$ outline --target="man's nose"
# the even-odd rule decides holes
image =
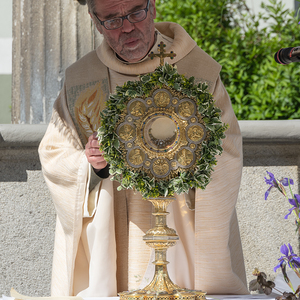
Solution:
[[[132,31],[134,28],[134,24],[130,22],[128,21],[130,20],[124,19],[123,21],[122,30],[123,32],[127,32],[127,33]]]

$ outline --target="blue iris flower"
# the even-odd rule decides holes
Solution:
[[[280,180],[277,180],[274,175],[270,172],[267,171],[267,172],[270,177],[271,178],[266,178],[265,176],[265,182],[270,185],[270,186],[265,193],[265,200],[267,200],[269,194],[272,188],[276,188],[279,189],[280,192],[286,196],[285,190],[284,190],[283,186],[289,186],[289,184],[293,185],[294,183],[292,179],[284,178]]]
[[[300,267],[300,259],[294,252],[291,245],[289,243],[288,246],[284,244],[284,245],[281,246],[280,250],[283,255],[278,259],[279,261],[278,265],[274,268],[274,272],[276,272],[277,269],[284,266],[284,264],[288,264],[290,268],[294,269]]]
[[[288,217],[292,212],[293,211],[299,208],[300,202],[300,195],[296,194],[294,194],[294,199],[288,199],[289,203],[293,206],[289,209],[289,212],[285,217],[286,220]],[[298,217],[300,218],[300,212]]]

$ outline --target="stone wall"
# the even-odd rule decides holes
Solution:
[[[37,147],[46,129],[46,125],[0,125],[0,260],[1,264],[0,281],[0,293],[8,295],[11,287],[24,294],[32,296],[48,296],[50,292],[51,268],[55,221],[55,211],[41,172],[41,166],[38,158]],[[283,220],[289,206],[286,200],[278,193],[274,191],[270,194],[269,198],[266,202],[263,197],[267,187],[263,180],[267,170],[273,172],[279,179],[281,176],[293,178],[296,182],[294,191],[298,194],[299,170],[300,119],[291,121],[240,121],[244,146],[244,166],[237,208],[248,280],[252,279],[251,273],[254,268],[258,267],[274,278],[273,268],[277,263],[277,258],[281,256],[279,249],[282,243],[291,243],[298,254],[299,249],[298,236],[295,232],[294,219],[292,215],[288,220]]]
[[[277,259],[281,256],[280,247],[283,243],[291,243],[296,253],[300,253],[298,235],[295,231],[295,220],[292,214],[286,221],[284,218],[290,207],[286,199],[277,191],[272,191],[269,196],[267,201],[264,200],[264,195],[267,188],[263,177],[267,175],[266,171],[270,171],[279,179],[283,177],[291,178],[296,182],[293,189],[294,193],[299,193],[299,175],[300,153],[299,149],[300,137],[300,120],[288,120],[284,121],[239,121],[243,135],[244,157],[244,165],[241,184],[237,206],[238,215],[248,281],[254,279],[251,273],[256,266],[273,279],[275,276],[273,269],[278,263]]]
[[[13,0],[13,63],[12,70],[13,74],[12,89],[12,123],[19,124],[33,124],[48,123],[50,119],[52,110],[53,104],[63,84],[64,72],[67,67],[100,44],[101,40],[100,34],[95,33],[95,28],[87,12],[87,6],[80,5],[77,1],[73,0]]]
[[[9,295],[10,288],[14,287],[21,292],[33,295],[49,295],[55,222],[55,212],[50,195],[43,178],[37,151],[38,144],[45,131],[46,126],[26,125],[0,125],[0,242],[0,260],[1,264],[0,281],[0,294]]]

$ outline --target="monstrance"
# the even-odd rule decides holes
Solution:
[[[121,299],[135,299],[139,298],[148,299],[205,299],[205,292],[185,289],[180,287],[172,282],[168,275],[166,254],[169,247],[174,246],[179,238],[174,230],[167,226],[166,218],[168,214],[167,207],[175,199],[174,195],[188,192],[189,188],[200,188],[204,189],[209,182],[211,173],[216,162],[215,156],[222,153],[221,141],[227,126],[221,123],[220,116],[221,111],[214,105],[213,97],[207,90],[207,85],[203,83],[195,84],[194,77],[188,78],[179,74],[176,68],[168,64],[163,65],[163,58],[167,56],[173,58],[176,54],[172,52],[168,54],[164,53],[164,46],[162,42],[159,47],[159,54],[150,53],[149,57],[160,56],[160,66],[152,73],[141,76],[139,81],[127,82],[121,87],[116,87],[116,93],[111,95],[104,110],[101,114],[102,119],[98,134],[101,144],[101,148],[105,153],[105,159],[110,165],[110,172],[113,176],[111,180],[116,180],[121,183],[119,189],[126,188],[133,189],[140,192],[145,200],[150,201],[154,207],[155,227],[148,230],[143,238],[147,245],[155,249],[155,274],[151,282],[143,289],[118,293]]]

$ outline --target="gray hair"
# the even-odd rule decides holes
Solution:
[[[89,12],[93,12],[95,8],[95,0],[76,0],[82,5],[83,5],[87,4],[88,6],[88,8]]]
[[[77,0],[80,4],[84,5],[87,4],[88,6],[88,10],[90,13],[94,13],[95,7],[95,0]],[[150,13],[153,14],[153,11],[152,4],[150,1]]]
[[[88,4],[88,9],[90,13],[93,13],[95,8],[95,0],[86,0],[87,6]]]

